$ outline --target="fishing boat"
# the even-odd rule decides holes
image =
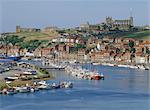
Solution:
[[[150,67],[149,66],[145,66],[145,70],[150,70]]]
[[[114,64],[108,63],[107,62],[107,66],[116,66]]]
[[[47,81],[39,81],[41,82],[37,82],[37,88],[41,90],[47,90],[51,89],[50,85],[45,82]]]
[[[13,88],[8,88],[6,92],[7,95],[13,95],[17,93],[17,91]]]
[[[93,80],[97,80],[104,79],[104,75],[102,74],[101,76],[99,73],[93,72],[87,69],[84,69],[80,67],[77,67],[75,68],[71,66],[67,66],[65,69],[68,74],[72,75],[72,76],[77,78],[80,79]]]
[[[30,88],[25,86],[26,87],[17,87],[16,90],[20,93],[26,93],[30,92]]]
[[[73,83],[71,82],[61,82],[60,85],[61,88],[73,88]]]
[[[144,70],[145,70],[145,69],[144,65],[138,65],[138,68]]]
[[[44,80],[37,82],[36,84],[42,85],[46,85],[47,84],[46,81],[42,81]]]
[[[100,65],[100,63],[94,62],[91,64],[96,65]]]
[[[125,67],[125,68],[129,66],[127,65],[120,64],[120,65],[117,66],[120,67]]]
[[[34,87],[29,87],[27,88],[31,91],[29,92],[33,92],[32,93],[36,91]]]
[[[51,89],[50,85],[40,85],[39,87],[38,85],[38,89],[43,90],[50,90]]]
[[[138,67],[133,65],[129,65],[129,68],[136,69],[138,69]]]
[[[51,85],[51,89],[59,89],[60,87],[60,85],[55,84],[57,83],[52,83]]]
[[[1,93],[6,95],[7,93],[7,89],[5,88],[1,91],[3,92]]]
[[[96,73],[92,75],[91,78],[93,80],[97,80],[104,79],[104,75],[102,73],[101,75],[97,73]]]
[[[6,59],[13,60],[13,61],[17,61],[21,59],[21,57],[19,56],[8,56],[4,58]]]
[[[13,81],[18,79],[18,77],[6,77],[5,80],[9,81]]]

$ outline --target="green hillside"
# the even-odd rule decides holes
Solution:
[[[47,46],[51,40],[52,39],[57,37],[59,35],[56,33],[49,33],[33,32],[21,32],[19,33],[9,33],[6,35],[7,37],[3,39],[0,39],[0,41],[2,41],[8,44],[17,45],[21,47],[21,48],[25,48],[30,50],[34,50],[38,47],[47,47]]]
[[[148,29],[147,31],[135,32],[121,37],[128,38],[132,38],[142,40],[150,40],[150,31]]]
[[[57,35],[57,33],[48,33],[34,32],[23,32],[19,33],[12,33],[8,35],[15,35],[20,37],[24,37],[25,39],[24,38],[25,41],[36,40],[49,40],[56,37]]]

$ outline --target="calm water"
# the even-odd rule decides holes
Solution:
[[[53,72],[57,78],[58,79],[49,81],[50,82],[58,82],[64,80],[71,80],[74,84],[74,88],[70,89],[51,90],[49,91],[40,91],[35,93],[23,94],[18,94],[11,96],[0,96],[0,110],[149,110],[150,108],[149,106],[150,102],[150,93],[149,91],[150,87],[149,85],[150,71],[132,69],[122,68],[103,66],[94,66],[86,65],[83,67],[91,69],[95,69],[101,72],[105,75],[105,80],[96,81],[80,80],[75,79],[70,76],[66,76],[64,72],[54,71]]]

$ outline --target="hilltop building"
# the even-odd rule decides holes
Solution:
[[[48,33],[46,34],[51,33],[58,33],[55,31],[59,30],[58,27],[52,26],[50,27],[46,27],[41,31],[44,33]]]
[[[111,30],[117,30],[115,29],[120,30],[128,30],[134,26],[133,21],[133,17],[132,16],[127,19],[117,20],[119,19],[114,19],[111,17],[106,17],[106,18],[105,22],[104,22],[100,24],[93,24],[93,25],[88,22],[85,24],[81,24],[79,28],[81,30],[93,30],[97,31],[98,29],[98,31]]]
[[[86,30],[90,28],[90,25],[88,21],[87,23],[83,24],[80,25],[80,29],[82,30]]]
[[[122,30],[127,30],[134,26],[133,23],[133,18],[132,15],[129,19],[119,20],[115,20],[111,18],[113,17],[106,17],[106,24],[108,25],[113,29],[119,28],[117,29]]]
[[[25,32],[40,32],[42,30],[35,28],[21,28],[21,26],[16,26],[16,33]]]

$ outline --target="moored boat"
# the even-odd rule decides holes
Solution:
[[[60,85],[55,84],[57,83],[52,83],[51,85],[51,89],[59,89],[60,87]]]
[[[100,63],[94,62],[91,64],[96,65],[100,65]]]
[[[97,80],[104,79],[104,75],[102,73],[101,75],[97,73],[95,75],[94,73],[91,77],[91,80]]]
[[[47,83],[45,82],[47,81],[41,81],[36,83],[37,88],[43,90],[47,90],[51,89],[50,85]]]
[[[30,88],[25,86],[26,87],[21,87],[17,88],[17,91],[20,93],[26,93],[30,92]]]
[[[138,65],[138,68],[144,70],[145,70],[145,69],[144,65]]]
[[[73,83],[71,82],[61,82],[60,85],[61,88],[73,88]]]
[[[13,95],[17,93],[17,91],[13,88],[9,88],[6,93],[8,95]]]
[[[19,56],[8,56],[4,58],[7,59],[8,59],[16,61],[20,60],[22,58]]]
[[[104,75],[100,75],[99,73],[88,71],[90,70],[79,68],[81,67],[76,68],[69,66],[68,65],[65,69],[67,73],[79,79],[93,80],[97,80],[104,79]]]

